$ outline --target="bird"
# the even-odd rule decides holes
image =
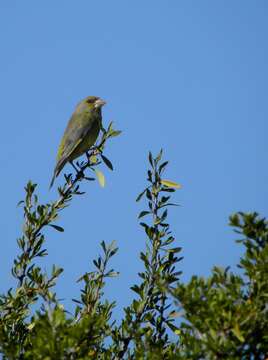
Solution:
[[[52,187],[56,178],[60,173],[63,168],[69,161],[73,166],[73,160],[74,160],[87,152],[95,143],[98,137],[100,130],[103,129],[102,122],[102,108],[106,103],[104,100],[96,96],[88,96],[78,103],[68,123],[59,146],[56,161],[53,177],[50,184],[50,188]]]

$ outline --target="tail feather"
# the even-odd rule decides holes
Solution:
[[[55,170],[50,184],[49,189],[51,189],[53,185],[57,175],[56,176],[56,172]]]
[[[54,171],[52,179],[50,184],[49,189],[51,189],[53,185],[56,178],[59,174],[65,165],[66,163],[66,159],[64,158],[65,159],[61,159],[57,164]]]

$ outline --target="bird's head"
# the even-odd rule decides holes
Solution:
[[[99,97],[93,96],[88,96],[78,103],[78,104],[75,111],[77,112],[75,113],[85,113],[96,114],[99,116],[101,113],[101,108],[107,103]]]
[[[106,103],[104,100],[99,97],[93,96],[87,96],[83,101],[83,102],[86,106],[92,110],[94,110],[102,108]]]

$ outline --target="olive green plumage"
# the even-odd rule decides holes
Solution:
[[[105,102],[98,97],[92,96],[87,97],[79,103],[70,119],[58,149],[57,161],[50,187],[52,187],[55,179],[59,174],[67,162],[71,162],[78,157],[82,155],[92,147],[95,143],[102,127],[102,120],[101,109]]]

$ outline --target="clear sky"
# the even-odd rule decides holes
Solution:
[[[111,265],[122,274],[116,279],[111,279],[105,296],[118,301],[120,310],[132,297],[129,288],[136,280],[141,266],[137,255],[144,249],[145,237],[138,224],[137,216],[143,205],[135,202],[136,195],[145,187],[145,175],[148,151],[157,152],[163,146],[165,157],[171,162],[165,177],[181,183],[183,187],[173,198],[183,206],[171,210],[170,220],[178,245],[183,247],[184,260],[179,264],[184,282],[194,274],[207,275],[214,264],[235,267],[243,250],[233,242],[237,237],[228,226],[228,216],[235,211],[257,211],[266,217],[268,210],[267,124],[268,44],[268,1],[187,1],[169,0],[103,1],[81,0],[36,1],[2,0],[0,6],[0,80],[1,124],[0,158],[1,170],[1,215],[0,219],[1,235],[1,293],[13,284],[10,272],[13,259],[17,252],[16,238],[21,235],[22,211],[15,204],[24,197],[24,186],[29,179],[38,183],[38,192],[43,202],[55,199],[56,191],[47,191],[52,175],[58,143],[76,103],[85,96],[96,95],[103,97],[108,103],[103,112],[104,124],[114,119],[115,127],[122,130],[123,134],[108,145],[106,155],[113,161],[115,169],[113,173],[104,168],[108,185],[103,189],[96,183],[85,183],[82,187],[88,194],[74,200],[73,204],[61,214],[58,224],[66,228],[63,234],[50,229],[46,231],[49,257],[42,260],[43,267],[49,271],[53,263],[66,268],[57,286],[59,297],[63,298],[67,308],[71,308],[71,298],[78,297],[79,286],[74,282],[82,273],[92,269],[91,260],[99,254],[101,240],[109,241],[116,240],[120,250]]]

